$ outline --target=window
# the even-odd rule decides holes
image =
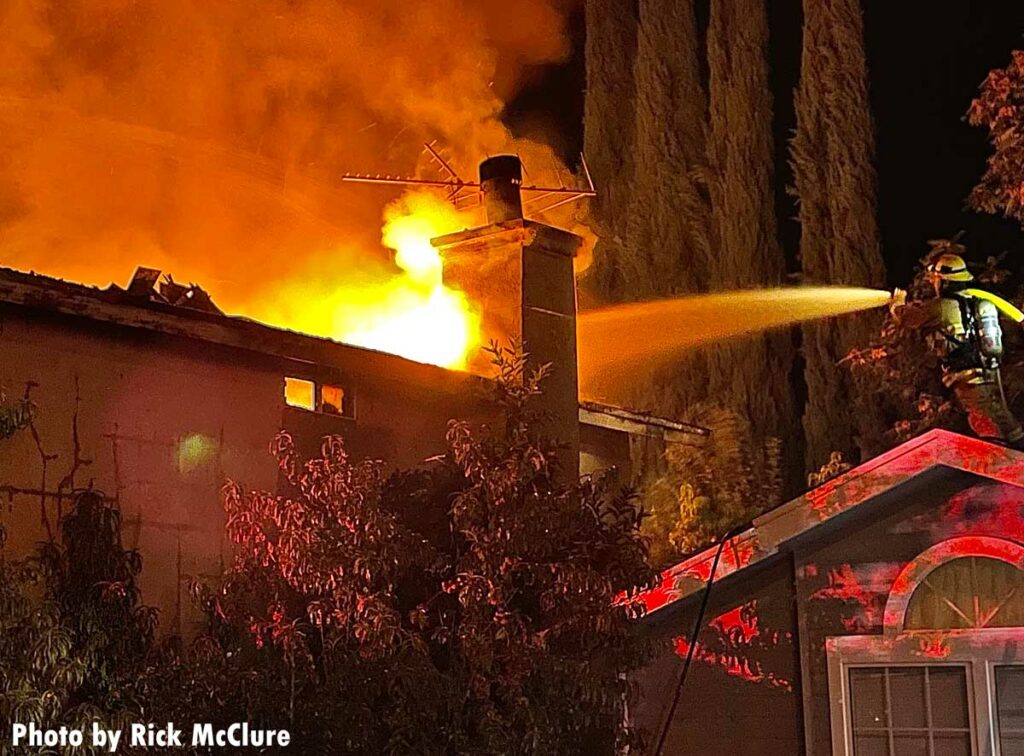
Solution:
[[[851,667],[849,674],[849,683],[852,713],[852,731],[855,756],[972,756],[972,746],[966,669],[956,666]]]
[[[284,393],[286,406],[305,410],[354,419],[354,403],[352,393],[337,383],[318,383],[312,380],[295,377],[285,377]]]
[[[303,379],[291,377],[285,377],[285,401],[288,406],[314,411],[316,410],[315,389],[315,384],[311,381]]]
[[[978,629],[990,627],[1005,627],[1024,626],[1024,572],[1012,564],[990,558],[968,557],[954,559],[933,569],[923,580],[908,602],[904,624],[905,630],[930,629]]]
[[[345,394],[344,389],[338,386],[328,385],[321,386],[321,411],[326,414],[345,415]]]
[[[934,545],[905,567],[894,581],[884,610],[882,634],[829,637],[826,642],[834,756],[1024,756],[1024,545],[1004,538],[985,536],[962,536]]]
[[[1024,756],[1024,666],[997,666],[995,675],[997,708],[997,717],[999,732],[1001,756]]]

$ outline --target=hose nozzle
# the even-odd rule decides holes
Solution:
[[[907,291],[900,288],[895,288],[892,293],[889,305],[890,313],[895,313],[900,308],[905,306],[907,302]]]

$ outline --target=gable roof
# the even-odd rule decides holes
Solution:
[[[860,505],[913,478],[938,468],[958,470],[1024,489],[1024,452],[1012,450],[989,442],[939,429],[934,429],[858,466],[755,519],[752,526],[729,540],[722,552],[715,576],[716,582],[784,552],[794,539],[822,525],[848,516]],[[648,615],[702,590],[710,575],[716,552],[720,547],[716,544],[663,571],[659,585],[638,595],[635,599],[646,607]]]

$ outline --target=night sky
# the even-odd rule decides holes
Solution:
[[[1024,48],[1024,1],[944,2],[865,0],[866,39],[872,103],[877,132],[877,165],[879,176],[879,218],[890,285],[905,285],[918,259],[928,251],[927,239],[947,237],[965,229],[970,259],[977,260],[1009,250],[1006,265],[1024,273],[1024,229],[1014,222],[964,209],[965,198],[982,174],[990,151],[984,130],[970,126],[962,119],[988,70],[1008,64],[1013,48]],[[536,71],[518,98],[508,106],[505,117],[514,130],[538,130],[555,139],[566,158],[572,161],[581,149],[585,68],[583,58],[584,26],[581,11],[570,20],[575,52],[565,64]],[[795,126],[791,97],[799,73],[801,0],[770,0],[772,85],[775,92],[777,201],[782,237],[792,269],[796,271],[799,228],[793,220],[795,209],[784,188],[790,179],[785,145]]]

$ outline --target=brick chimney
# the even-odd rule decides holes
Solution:
[[[487,225],[432,240],[445,258],[445,282],[466,292],[471,301],[481,303],[483,338],[506,346],[510,337],[522,340],[528,355],[528,371],[548,362],[553,365],[537,407],[552,417],[537,429],[540,434],[567,447],[559,460],[564,471],[574,477],[579,473],[579,408],[576,343],[576,297],[573,261],[583,240],[567,231],[524,219],[520,191],[522,168],[517,155],[497,155],[482,162],[479,170]],[[472,368],[487,373],[487,354],[481,354]]]

